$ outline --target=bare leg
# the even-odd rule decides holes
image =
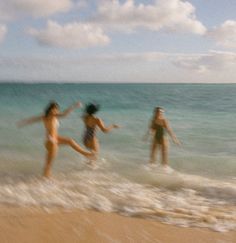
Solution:
[[[57,144],[53,143],[48,141],[49,142],[46,142],[45,146],[47,150],[46,159],[45,167],[44,169],[43,176],[47,178],[49,178],[51,175],[51,170],[52,162],[55,157],[57,153],[57,148],[58,148]]]
[[[163,139],[163,142],[161,147],[162,157],[162,165],[168,165],[168,143],[167,139]]]
[[[87,148],[90,150],[94,151],[96,154],[99,153],[99,147],[100,149],[99,143],[97,138],[95,138],[91,139],[90,141],[88,141],[85,143],[84,144],[86,147]]]
[[[158,148],[157,141],[156,143],[155,139],[153,139],[153,142],[151,146],[150,160],[150,164],[152,164],[156,162],[157,148]]]
[[[96,155],[97,153],[98,155],[100,148],[99,144],[98,139],[94,138],[93,145],[93,146],[92,150],[95,151]]]
[[[62,137],[58,137],[58,143],[61,145],[68,145],[73,148],[73,149],[86,157],[90,158],[94,156],[94,154],[93,153],[83,149],[80,145],[76,143],[73,139],[69,138]]]
[[[97,154],[98,156],[99,150],[99,143],[97,139],[98,138],[94,138],[83,145],[87,146],[85,147],[87,148],[95,153],[96,156]],[[97,158],[97,156],[95,158],[95,159],[89,161],[89,164],[92,165],[93,165],[95,161]]]

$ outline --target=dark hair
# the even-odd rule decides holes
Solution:
[[[89,103],[91,104],[87,104],[85,110],[86,113],[90,115],[95,114],[98,110],[99,112],[100,106],[97,104]]]
[[[50,114],[51,110],[55,108],[59,108],[59,106],[57,102],[53,101],[51,101],[47,106],[45,109],[45,117],[46,117]]]

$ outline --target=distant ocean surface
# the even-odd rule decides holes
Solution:
[[[0,84],[0,204],[20,206],[38,206],[49,210],[55,207],[70,209],[76,208],[95,209],[100,211],[115,212],[125,215],[156,219],[175,225],[207,227],[219,231],[236,230],[236,84],[230,84],[49,84],[11,84]],[[54,177],[52,181],[43,181],[41,177],[45,156],[45,150],[43,145],[45,138],[43,124],[36,124],[19,129],[15,126],[17,121],[35,115],[41,114],[50,100],[55,100],[60,104],[62,111],[74,102],[80,100],[85,104],[89,102],[95,102],[101,104],[101,110],[97,115],[102,118],[106,124],[116,123],[123,127],[108,134],[97,133],[101,144],[101,153],[96,170],[86,166],[85,159],[68,147],[61,147],[54,163],[52,172]],[[148,166],[150,142],[144,142],[142,138],[146,131],[155,106],[163,107],[170,124],[183,146],[180,148],[171,143],[169,159],[170,166],[174,169],[174,173],[167,173],[159,166],[152,168]],[[60,134],[73,138],[82,145],[83,124],[81,118],[84,110],[77,110],[60,122]]]

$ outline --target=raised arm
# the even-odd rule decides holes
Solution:
[[[82,107],[82,104],[80,102],[76,102],[76,103],[67,108],[64,112],[58,114],[57,117],[62,118],[63,118],[69,115],[74,109]]]
[[[181,145],[180,141],[178,140],[175,134],[171,128],[168,121],[165,119],[164,124],[167,131],[174,143],[178,145]]]
[[[35,116],[30,118],[24,119],[18,122],[17,121],[17,126],[20,128],[25,126],[28,125],[35,123],[40,122],[43,120],[43,115],[39,115],[41,116]]]
[[[97,119],[97,124],[99,128],[100,128],[102,132],[106,133],[110,132],[113,128],[119,128],[119,126],[114,124],[111,125],[107,127],[105,125],[101,119]]]

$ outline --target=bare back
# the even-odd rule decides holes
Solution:
[[[98,118],[91,115],[87,115],[83,118],[84,124],[85,122],[86,127],[94,128],[96,127],[98,122]]]

